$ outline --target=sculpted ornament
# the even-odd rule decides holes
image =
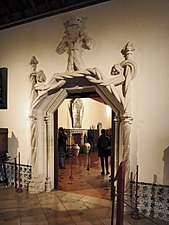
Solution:
[[[36,85],[41,84],[46,82],[46,75],[45,75],[43,70],[36,71],[37,67],[38,62],[39,63],[35,56],[32,56],[30,63],[30,64],[32,67],[32,71],[30,75],[31,89],[31,99],[30,101],[32,106],[34,100],[37,98],[38,94],[38,89],[36,89]]]
[[[125,59],[125,60],[118,64],[113,65],[110,74],[103,74],[97,67],[91,68],[85,68],[82,58],[82,49],[87,49],[89,50],[93,48],[96,42],[84,32],[86,19],[79,17],[78,17],[68,20],[64,23],[65,29],[65,34],[62,40],[59,44],[56,50],[57,54],[62,54],[67,50],[68,57],[67,64],[67,68],[65,73],[55,73],[52,77],[47,84],[43,82],[46,80],[42,78],[42,82],[37,81],[38,74],[34,68],[32,75],[36,74],[36,82],[32,83],[32,87],[34,84],[34,92],[39,94],[39,96],[34,103],[36,103],[41,100],[41,97],[49,91],[54,90],[56,91],[62,87],[66,83],[67,79],[70,79],[80,77],[84,77],[92,84],[104,86],[110,91],[123,106],[127,110],[128,107],[127,100],[129,96],[128,86],[131,80],[134,79],[136,72],[136,64],[132,60],[132,55],[135,49],[132,44],[133,43],[128,42],[121,51]],[[116,86],[122,85],[122,93],[116,87]],[[36,63],[32,63],[32,67],[36,68]]]
[[[38,62],[34,59],[31,60],[33,61],[31,64],[33,68],[33,71],[31,75],[34,78],[32,82],[32,89],[35,93],[36,99],[35,104],[42,99],[41,97],[51,90],[55,90],[56,91],[62,87],[66,83],[67,79],[70,79],[80,77],[84,77],[92,84],[104,86],[110,91],[123,106],[128,114],[129,105],[127,103],[130,94],[129,91],[129,84],[132,79],[134,79],[136,72],[136,64],[132,61],[132,56],[135,49],[132,44],[133,43],[128,42],[121,51],[125,59],[125,60],[118,64],[113,65],[110,74],[103,74],[97,67],[91,68],[85,68],[82,58],[82,49],[87,49],[89,50],[93,48],[96,42],[84,32],[86,19],[81,17],[77,17],[72,19],[68,20],[64,23],[65,29],[65,33],[62,40],[57,47],[55,51],[59,54],[63,54],[67,50],[68,57],[67,64],[67,68],[65,73],[55,73],[46,85],[45,80],[45,76],[43,71],[36,72],[36,66]],[[116,87],[116,86],[122,85],[122,93]],[[32,100],[35,100],[35,96]],[[37,94],[39,97],[38,99]]]
[[[82,120],[84,112],[84,107],[82,99],[78,98],[74,99],[72,99],[70,103],[70,113],[72,120],[72,127],[75,128],[82,128]]]
[[[87,49],[89,50],[93,48],[95,44],[95,41],[85,33],[85,26],[86,18],[76,17],[68,20],[64,23],[65,29],[65,33],[62,40],[57,47],[55,51],[59,54],[63,54],[67,50],[68,57],[67,64],[67,68],[65,73],[55,73],[49,81],[48,83],[45,83],[46,77],[42,69],[37,72],[36,69],[38,63],[37,59],[33,56],[30,63],[33,69],[30,78],[32,84],[31,95],[31,99],[32,107],[42,99],[42,96],[47,95],[48,91],[54,90],[56,91],[62,87],[66,83],[68,79],[84,77],[92,84],[104,86],[109,90],[124,107],[125,115],[130,114],[130,106],[129,102],[130,96],[130,81],[135,78],[136,72],[136,65],[132,59],[132,55],[135,50],[132,43],[128,42],[121,51],[125,59],[125,60],[118,64],[113,65],[110,74],[103,74],[97,67],[91,68],[85,68],[82,58],[82,49]],[[122,85],[122,91],[120,91],[115,87],[121,85]]]
[[[52,89],[52,93],[57,92],[60,88],[64,86],[69,79],[81,78],[85,78],[93,85],[106,87],[112,95],[114,95],[117,100],[123,107],[124,114],[120,116],[119,121],[122,122],[122,152],[123,158],[126,162],[126,170],[127,178],[129,173],[130,167],[129,159],[130,149],[130,133],[132,117],[131,112],[131,81],[136,77],[137,67],[135,63],[132,58],[135,49],[132,43],[128,42],[123,48],[121,52],[125,59],[121,62],[113,65],[110,71],[110,74],[105,74],[96,67],[90,68],[85,68],[82,58],[82,50],[86,49],[90,50],[95,46],[95,41],[84,32],[85,27],[84,25],[86,19],[80,17],[76,17],[67,21],[64,25],[65,27],[65,33],[62,40],[56,48],[56,53],[61,54],[67,52],[68,55],[66,72],[62,73],[55,73],[51,78],[47,84],[46,81],[46,77],[43,71],[44,70],[36,71],[38,60],[33,56],[31,60],[32,72],[30,75],[31,85],[32,83],[31,96],[31,100],[32,112],[36,105],[49,95]],[[37,124],[35,120],[32,123],[31,137],[32,141],[32,157],[36,162],[36,155],[37,139],[36,141]],[[81,127],[80,123],[74,126]]]
[[[63,37],[62,41],[61,41],[56,49],[57,54],[62,54],[66,51],[67,51],[68,57],[67,64],[67,68],[66,72],[69,72],[81,70],[85,68],[84,65],[82,58],[82,50],[85,49],[90,50],[94,47],[95,43],[95,41],[90,37],[88,35],[84,30],[85,28],[85,18],[77,17],[66,21],[64,24],[65,28],[65,34]]]
[[[35,89],[42,95],[46,94],[46,92],[53,90],[57,91],[59,89],[65,84],[67,79],[70,79],[80,77],[84,77],[91,83],[97,85],[105,86],[117,99],[126,109],[127,105],[127,98],[129,97],[128,86],[130,81],[135,78],[136,74],[137,67],[133,60],[132,59],[132,55],[135,49],[134,49],[133,45],[129,42],[128,42],[121,51],[125,58],[125,60],[118,64],[113,65],[110,74],[105,74],[100,71],[97,67],[92,68],[88,68],[79,70],[75,70],[71,72],[59,73],[55,73],[52,77],[48,84],[39,84],[41,83],[36,84]],[[122,85],[122,94],[116,87],[116,86],[120,86],[118,85]]]

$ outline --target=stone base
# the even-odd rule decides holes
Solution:
[[[32,177],[28,187],[28,192],[31,194],[37,194],[45,191],[45,186],[44,181],[42,177]]]
[[[46,192],[51,192],[52,188],[51,187],[51,179],[50,178],[46,178],[45,187]]]

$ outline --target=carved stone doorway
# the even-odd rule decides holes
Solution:
[[[56,190],[58,187],[58,170],[57,161],[58,157],[57,148],[57,142],[58,118],[58,109],[62,102],[72,93],[78,93],[80,96],[85,94],[85,95],[90,97],[91,93],[96,93],[106,104],[110,106],[113,112],[113,117],[112,122],[116,124],[113,127],[114,132],[115,136],[114,151],[120,155],[121,149],[121,140],[120,121],[116,120],[123,114],[123,108],[107,89],[108,88],[97,85],[93,86],[84,85],[79,88],[74,87],[73,89],[65,87],[51,93],[49,92],[45,95],[43,97],[34,107],[31,118],[32,119],[32,123],[31,127],[33,136],[32,141],[32,178],[29,187],[29,193],[38,193],[44,191],[50,191],[55,188]],[[114,171],[114,160],[112,157],[112,171]]]
[[[29,193],[38,193],[44,191],[50,191],[54,188],[57,188],[57,174],[53,174],[56,168],[57,154],[56,142],[57,130],[56,132],[58,121],[57,110],[61,104],[67,97],[72,95],[81,96],[81,95],[90,97],[96,93],[103,100],[105,104],[109,105],[114,113],[112,117],[113,128],[115,136],[114,146],[114,150],[117,155],[116,162],[116,169],[120,160],[125,160],[126,164],[126,174],[129,174],[130,170],[130,134],[132,117],[131,110],[131,81],[136,77],[136,64],[132,61],[132,56],[134,49],[131,43],[128,42],[121,51],[124,56],[125,60],[120,63],[113,66],[111,70],[111,74],[105,75],[96,67],[56,74],[55,73],[47,84],[42,84],[45,80],[45,76],[42,70],[36,72],[37,61],[35,57],[32,58],[31,63],[33,70],[30,76],[32,84],[31,94],[32,100],[31,111],[30,115],[31,121],[31,152],[32,178],[29,187]],[[115,161],[112,157],[112,164],[113,165]],[[114,172],[114,165],[112,169]]]

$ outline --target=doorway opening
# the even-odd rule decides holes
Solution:
[[[54,146],[55,151],[54,162],[54,188],[57,190],[61,190],[90,196],[95,197],[106,199],[111,199],[111,183],[110,177],[111,173],[114,174],[115,160],[114,161],[115,147],[115,129],[114,118],[115,114],[113,110],[109,107],[109,116],[107,113],[107,105],[103,99],[95,92],[87,94],[76,94],[72,93],[63,101],[65,102],[63,106],[62,105],[55,111],[54,116],[54,135],[55,139]],[[107,130],[111,136],[111,155],[109,158],[109,167],[110,175],[101,175],[101,168],[100,159],[98,156],[97,145],[97,141],[100,134],[101,128],[103,128]],[[88,105],[91,110],[86,110],[86,116],[85,113],[83,114],[87,117],[88,125],[85,118],[81,128],[77,129],[73,129],[71,122],[66,118],[69,117],[70,119],[69,110],[69,106],[68,102],[70,102],[72,98],[81,98],[85,103],[85,108],[88,100]],[[58,137],[58,128],[62,126],[66,130],[67,134],[72,138],[68,137],[67,149],[70,154],[67,154],[65,161],[65,169],[60,169],[58,159],[58,141],[56,137]],[[71,149],[74,143],[80,144],[80,152],[78,156],[73,155]],[[91,146],[90,153],[86,153],[84,149],[84,144],[88,142]],[[94,118],[98,117],[97,124],[94,120]],[[98,107],[102,107],[102,109],[98,110]],[[93,116],[89,111],[93,112]],[[98,122],[101,126],[97,126]],[[64,114],[67,109],[67,111],[64,116]],[[106,120],[103,118],[107,118]]]

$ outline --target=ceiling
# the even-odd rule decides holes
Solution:
[[[112,1],[110,0],[59,0],[0,0],[0,30],[6,29],[10,27],[16,26],[21,24],[30,22],[36,20],[54,15],[59,14],[66,12],[71,11],[93,5],[108,1]]]

